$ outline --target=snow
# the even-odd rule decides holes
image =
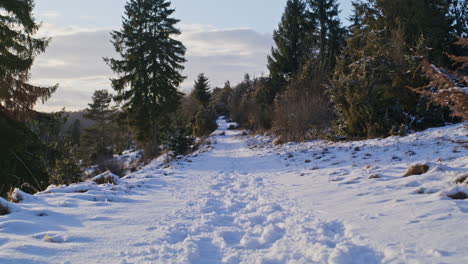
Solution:
[[[160,157],[138,171],[118,180],[115,184],[98,184],[92,181],[66,186],[52,186],[43,192],[33,196],[17,192],[22,198],[20,204],[12,204],[0,199],[0,205],[12,207],[11,213],[0,217],[0,263],[257,263],[468,263],[468,229],[464,228],[468,214],[468,200],[454,200],[447,196],[461,192],[468,193],[468,183],[460,180],[468,171],[467,143],[468,139],[467,123],[432,129],[403,137],[336,143],[317,141],[274,146],[270,136],[248,136],[240,130],[226,130],[231,124],[220,118],[219,128],[208,140],[209,144],[192,154],[166,164],[167,157]],[[412,164],[428,164],[429,170],[426,174],[402,177]]]
[[[118,161],[124,165],[124,167],[130,167],[134,164],[140,160],[143,155],[143,151],[141,150],[131,151],[127,150],[123,152],[122,155],[114,157],[114,159]]]

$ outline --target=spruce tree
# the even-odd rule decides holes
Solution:
[[[449,16],[451,0],[394,0],[390,1],[382,0],[371,0],[364,5],[368,15],[366,21],[371,27],[380,30],[391,31],[399,30],[401,33],[401,38],[411,47],[415,47],[422,36],[424,37],[424,45],[430,48],[429,53],[429,58],[439,64],[441,63],[448,66],[449,62],[443,52],[449,52],[450,44],[454,38],[452,37],[450,16]]]
[[[92,163],[103,161],[111,157],[112,155],[111,138],[107,130],[111,129],[108,126],[113,117],[114,112],[115,114],[115,109],[110,106],[112,99],[112,95],[106,90],[97,90],[92,97],[92,103],[88,104],[84,117],[95,122],[94,125],[86,129],[82,137],[82,152],[86,154],[86,159]]]
[[[76,145],[78,146],[80,145],[81,129],[81,123],[79,119],[75,119],[74,123],[72,124],[71,131],[71,135],[72,145]]]
[[[196,80],[194,85],[193,96],[199,101],[201,105],[206,108],[208,105],[211,99],[211,95],[210,90],[208,78],[202,73],[200,73],[197,80]]]
[[[45,51],[49,41],[47,38],[34,38],[35,34],[39,28],[32,15],[34,0],[1,0],[0,5],[0,141],[0,195],[4,195],[11,187],[17,187],[30,192],[44,189],[48,185],[49,175],[46,165],[48,161],[46,154],[49,150],[48,146],[42,143],[39,137],[22,121],[31,119],[35,113],[32,109],[39,99],[43,102],[48,99],[57,87],[41,87],[29,84],[29,72],[36,56]],[[26,184],[30,188],[23,188]]]
[[[110,106],[112,99],[112,95],[106,90],[96,90],[92,97],[92,103],[88,104],[88,107],[84,115],[85,118],[91,120],[95,121],[100,127],[104,128],[106,122],[112,119],[112,115],[116,110]]]
[[[352,13],[348,18],[348,20],[350,23],[349,27],[348,28],[348,35],[349,33],[352,37],[353,31],[354,30],[360,30],[362,26],[362,15],[360,10],[359,9],[360,5],[361,7],[361,2],[359,1],[353,1],[352,4],[353,8]]]
[[[289,81],[298,70],[304,59],[306,50],[307,36],[309,29],[306,13],[306,4],[301,0],[288,0],[286,7],[277,30],[274,30],[273,37],[276,47],[272,48],[271,56],[268,56],[268,67],[271,77],[279,82],[285,83],[285,82]]]
[[[36,56],[46,50],[49,40],[45,38],[35,38],[34,36],[39,28],[32,15],[34,4],[33,0],[2,0],[0,3],[0,110],[7,114],[8,116],[17,120],[23,120],[31,116],[33,112],[32,109],[38,100],[46,101],[58,87],[41,87],[29,84],[29,72]]]
[[[464,38],[468,38],[468,1],[464,0],[452,0],[452,2],[450,8],[450,17],[452,24],[452,30],[454,35],[458,37]]]
[[[451,32],[452,38],[451,42],[454,43],[460,38],[468,38],[468,0],[452,0],[450,11]],[[460,46],[452,44],[448,53],[457,56],[468,56],[468,49]]]
[[[170,7],[170,2],[165,0],[129,0],[125,7],[125,12],[121,30],[112,32],[112,42],[121,59],[106,59],[111,69],[120,76],[112,80],[112,85],[117,94],[115,100],[122,105],[122,109],[127,115],[135,132],[136,140],[145,147],[146,155],[153,156],[158,154],[159,133],[168,119],[169,114],[177,109],[181,95],[176,89],[184,79],[181,73],[185,61],[184,57],[186,49],[181,42],[173,38],[182,32],[174,26],[180,21],[170,16],[175,12]]]
[[[424,76],[417,71],[419,62],[415,54],[426,53],[427,40],[418,33],[428,29],[423,26],[439,21],[440,17],[434,17],[434,21],[429,21],[423,22],[414,20],[412,16],[421,18],[428,11],[430,6],[428,2],[416,0],[394,1],[371,0],[367,3],[361,3],[358,7],[362,15],[363,26],[359,28],[354,28],[352,37],[348,38],[345,48],[338,61],[330,91],[331,99],[338,113],[337,130],[342,134],[352,138],[378,137],[405,133],[410,129],[420,129],[430,126],[440,125],[447,121],[445,109],[427,106],[428,100],[408,91],[407,86],[418,87],[424,85]],[[420,37],[416,41],[414,34]],[[412,31],[414,35],[407,35]],[[429,15],[428,20],[432,19]]]
[[[315,20],[318,27],[318,43],[320,60],[322,65],[326,64],[333,68],[341,47],[344,41],[346,31],[341,27],[339,17],[339,5],[336,0],[309,0],[310,14],[312,20]]]

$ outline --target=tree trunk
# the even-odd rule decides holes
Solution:
[[[153,134],[152,149],[152,153],[151,153],[153,157],[156,157],[158,153],[158,125],[156,121],[153,126]]]

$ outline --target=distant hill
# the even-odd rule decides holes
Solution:
[[[85,129],[91,127],[94,123],[94,121],[84,118],[84,116],[83,116],[85,112],[83,109],[82,111],[68,112],[65,113],[69,116],[67,121],[63,127],[62,129],[62,133],[64,133],[69,130],[71,126],[72,126],[76,119],[80,120],[81,125],[81,129]]]

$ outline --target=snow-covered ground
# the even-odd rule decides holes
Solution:
[[[291,263],[468,263],[468,200],[452,200],[447,194],[468,193],[467,185],[453,183],[468,172],[468,157],[467,153],[468,127],[463,124],[434,129],[404,137],[340,143],[314,142],[273,146],[268,136],[249,137],[236,130],[226,130],[228,124],[220,119],[220,127],[209,140],[212,144],[189,156],[172,162],[170,166],[163,166],[163,159],[155,161],[142,169],[120,180],[117,185],[99,185],[90,182],[59,188],[52,188],[34,196],[22,195],[23,201],[10,207],[11,213],[0,217],[0,263]],[[426,174],[403,178],[407,168],[415,163],[426,163],[430,168]]]

